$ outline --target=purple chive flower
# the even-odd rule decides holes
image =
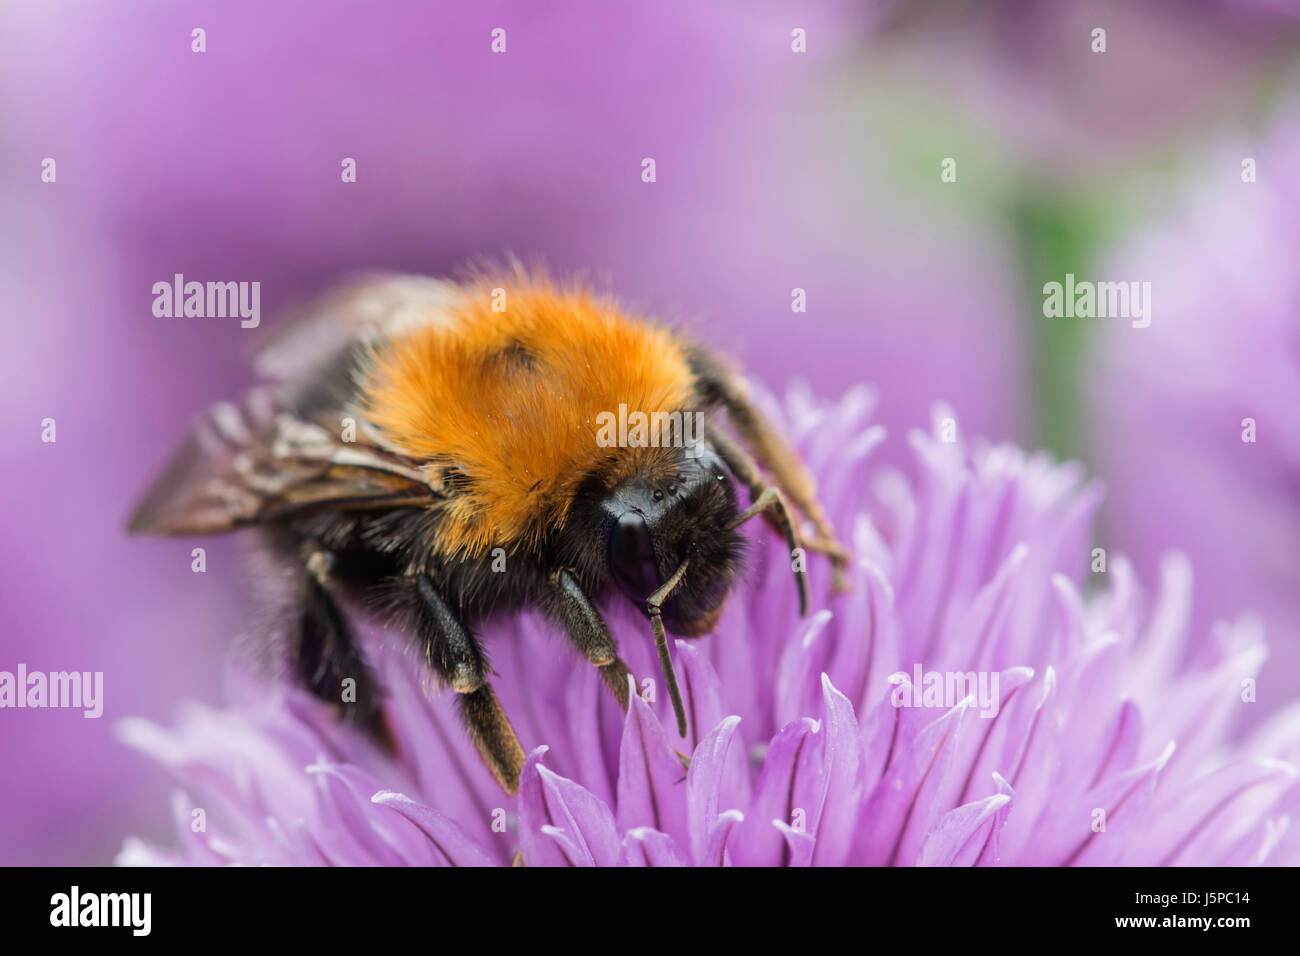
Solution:
[[[768,536],[755,543],[751,572],[712,636],[675,646],[691,724],[688,740],[677,740],[666,699],[636,699],[625,716],[599,687],[596,675],[530,616],[505,621],[489,636],[502,696],[530,753],[517,799],[496,789],[453,719],[449,691],[431,691],[413,654],[394,649],[377,633],[372,643],[399,752],[388,758],[294,689],[242,681],[237,704],[221,711],[192,705],[175,731],[128,721],[122,736],[171,768],[185,787],[172,800],[181,847],[165,852],[130,839],[119,858],[125,863],[509,864],[518,850],[527,865],[744,865],[1239,864],[1300,862],[1300,833],[1288,823],[1300,807],[1294,714],[1229,751],[1224,736],[1266,654],[1258,626],[1249,619],[1218,626],[1207,640],[1189,644],[1190,572],[1186,558],[1167,558],[1156,595],[1143,594],[1128,563],[1117,557],[1085,587],[1090,527],[1101,493],[1078,468],[1005,446],[966,446],[947,410],[936,410],[933,433],[908,436],[917,465],[911,477],[867,464],[885,434],[870,422],[874,396],[862,388],[829,405],[798,391],[774,409],[818,476],[830,514],[852,538],[857,559],[853,593],[829,599],[805,621],[797,617],[787,557]],[[611,622],[630,666],[639,680],[658,677],[647,627],[629,614]],[[958,700],[942,700],[926,675],[962,672],[978,679]],[[812,565],[813,594],[827,594],[826,567]],[[686,771],[675,751],[692,755]]]

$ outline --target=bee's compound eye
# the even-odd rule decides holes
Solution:
[[[619,516],[610,533],[608,548],[611,571],[621,590],[636,603],[644,602],[661,584],[655,560],[649,528],[643,515],[634,510],[628,510]]]

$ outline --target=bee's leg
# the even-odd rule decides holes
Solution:
[[[330,552],[308,548],[296,570],[302,577],[296,589],[297,601],[290,627],[290,655],[295,676],[301,684],[321,700],[340,710],[345,719],[370,733],[378,742],[391,749],[391,738],[382,713],[380,688],[331,592],[329,573],[333,560]]]
[[[617,647],[606,623],[570,570],[561,567],[550,576],[551,590],[544,608],[566,631],[575,647],[599,670],[602,680],[625,713],[630,705],[630,671],[617,652]],[[690,768],[690,756],[674,750],[684,767]],[[675,678],[671,678],[671,691],[675,693]]]
[[[767,441],[778,443],[781,454],[788,455],[787,464],[796,471],[795,491],[788,485],[789,475],[783,476],[783,469],[769,462],[764,462],[774,475],[777,487],[813,522],[818,537],[808,540],[799,535],[800,546],[831,556],[833,588],[840,593],[850,590],[845,570],[851,559],[850,553],[840,544],[816,497],[815,485],[797,456],[760,416],[752,421],[760,422],[768,435]],[[757,501],[767,487],[756,462],[741,445],[720,429],[711,426],[706,432],[709,441],[737,478],[749,488],[752,500]],[[782,507],[767,511],[765,517],[778,532],[784,533],[783,522],[788,520],[788,510]],[[746,432],[738,425],[736,414],[732,411],[730,420],[744,436]],[[748,437],[751,446],[762,448],[754,438]],[[796,475],[802,475],[807,481],[803,483]],[[751,413],[758,416],[757,409]]]
[[[692,359],[703,392],[725,407],[731,425],[752,450],[755,458],[773,475],[775,483],[802,513],[806,515],[816,529],[817,537],[806,544],[809,549],[826,554],[832,558],[834,589],[839,592],[848,591],[849,585],[846,569],[851,561],[851,553],[839,543],[834,529],[819,501],[815,481],[797,454],[750,400],[746,384],[742,378],[703,352],[696,352]],[[715,448],[722,455],[724,450],[714,441]]]
[[[675,714],[679,736],[685,739],[688,731],[688,723],[683,702],[668,648],[666,632],[662,620],[662,604],[681,581],[690,563],[687,558],[678,567],[670,578],[658,589],[646,598],[646,607],[650,616],[655,643],[666,685]],[[806,593],[800,584],[801,614],[805,610]]]
[[[435,672],[457,692],[460,714],[473,742],[493,775],[508,794],[517,792],[525,753],[511,724],[486,678],[487,665],[478,642],[452,611],[430,576],[420,573],[404,577],[403,606],[409,611],[414,632],[424,644],[427,660]]]
[[[742,523],[757,514],[762,514],[765,520],[784,538],[791,553],[803,545],[794,527],[784,499],[779,489],[766,483],[753,459],[733,440],[719,429],[709,427],[705,432],[709,442],[738,480],[749,489],[752,504],[735,519],[733,527]],[[801,571],[795,570],[801,616],[807,612],[807,589],[805,576]]]
[[[564,628],[575,648],[597,667],[604,683],[624,711],[629,707],[629,670],[618,654],[617,647],[606,623],[581,587],[573,573],[562,567],[550,575],[550,591],[545,603],[546,612]]]

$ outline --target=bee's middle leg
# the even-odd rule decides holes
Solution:
[[[549,581],[550,587],[546,602],[546,610],[554,620],[563,627],[575,648],[597,668],[604,683],[624,711],[628,709],[630,702],[629,680],[630,672],[618,653],[617,647],[605,621],[588,597],[571,571],[562,567],[551,574]]]
[[[409,622],[424,647],[429,665],[457,694],[460,714],[475,746],[495,778],[507,793],[516,794],[526,755],[516,733],[486,677],[487,666],[479,643],[450,608],[433,580],[427,574],[412,574],[404,579],[404,603],[413,620]]]

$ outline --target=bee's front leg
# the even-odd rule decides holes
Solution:
[[[629,679],[630,673],[624,661],[619,657],[616,644],[605,621],[581,587],[573,573],[565,568],[559,568],[549,576],[550,589],[544,604],[545,610],[565,631],[574,647],[598,669],[603,682],[625,712],[630,703]]]
[[[550,592],[543,603],[545,611],[566,631],[572,644],[597,668],[604,683],[623,711],[627,711],[630,705],[630,671],[617,652],[617,646],[604,619],[585,593],[571,570],[561,567],[550,575]],[[675,750],[684,767],[690,767],[690,757]]]
[[[733,526],[737,526],[760,512],[770,526],[783,536],[792,555],[796,549],[807,544],[798,536],[780,489],[765,482],[756,464],[744,450],[719,429],[710,428],[705,431],[709,442],[736,478],[749,489],[751,497],[751,506],[739,514]],[[795,571],[795,578],[798,591],[800,616],[807,614],[808,598],[805,576],[802,571]]]
[[[819,499],[815,480],[796,452],[749,398],[747,385],[743,378],[703,351],[697,350],[691,356],[698,383],[707,396],[715,400],[726,410],[730,425],[750,448],[758,463],[772,474],[776,487],[815,525],[816,537],[803,543],[806,548],[826,554],[831,558],[833,590],[838,594],[852,590],[848,573],[852,560],[850,552],[838,541],[836,533]],[[732,458],[739,459],[742,450],[715,430],[712,441],[721,455],[718,441],[725,443]],[[758,477],[754,467],[754,478],[737,478],[751,485]],[[745,454],[746,468],[752,467],[752,461]]]

